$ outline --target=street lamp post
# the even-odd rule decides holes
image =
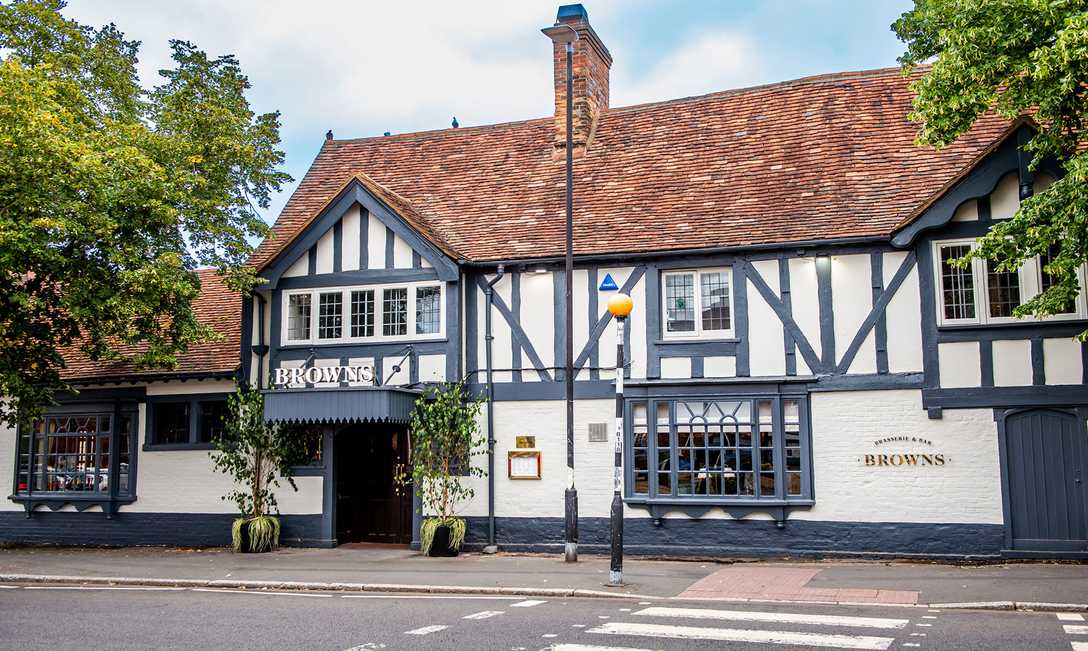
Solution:
[[[577,493],[574,476],[574,398],[573,313],[573,131],[572,123],[573,119],[572,97],[573,91],[572,66],[574,43],[579,38],[576,28],[557,22],[552,26],[541,31],[556,43],[563,43],[565,47],[566,81],[566,118],[565,131],[566,187],[565,208],[566,212],[565,287],[565,358],[566,436],[568,480],[564,495],[565,513],[565,562],[577,562],[578,518]]]
[[[633,303],[631,297],[619,292],[608,301],[608,310],[616,319],[617,327],[616,380],[616,408],[615,412],[613,496],[610,512],[611,555],[610,562],[609,585],[616,586],[622,585],[623,543],[623,505],[621,493],[622,485],[622,464],[624,425],[624,403],[623,392],[625,368],[624,333],[626,319],[632,311]]]

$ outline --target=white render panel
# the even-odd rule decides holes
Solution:
[[[191,380],[184,382],[177,381],[149,383],[146,387],[146,395],[150,396],[169,395],[232,392],[237,388],[233,380]]]
[[[359,205],[353,205],[345,214],[342,219],[342,270],[347,271],[358,270],[360,259],[360,209]]]
[[[220,498],[234,488],[233,481],[225,474],[215,470],[208,451],[187,451],[183,450],[155,451],[141,450],[139,454],[138,478],[136,486],[138,499],[132,504],[124,507],[125,511],[135,512],[228,513],[236,512],[235,504]],[[322,512],[322,477],[295,477],[299,490],[296,494],[285,481],[275,493],[282,514],[313,514]],[[140,442],[145,442],[146,404],[140,403],[138,417]]]
[[[368,231],[368,269],[385,269],[385,254],[386,228],[383,222],[367,212],[366,219]]]
[[[990,196],[991,214],[991,219],[1010,219],[1019,208],[1019,198],[1018,177],[1015,172],[1006,175],[999,182]]]
[[[942,419],[930,420],[921,404],[921,392],[916,390],[855,392],[822,392],[811,394],[814,487],[817,504],[810,510],[791,511],[791,519],[873,522],[972,523],[998,524],[1003,523],[998,442],[992,409],[945,410]],[[945,466],[865,467],[861,456],[866,453],[943,453]],[[898,442],[875,446],[873,441],[892,436],[924,438],[933,444]]]
[[[589,332],[588,321],[589,317],[588,304],[588,272],[583,269],[574,269],[573,276],[572,308],[573,318],[573,354],[576,359],[587,344]],[[590,380],[590,374],[587,363],[574,374],[576,380]]]
[[[487,307],[487,303],[484,291],[476,283],[466,285],[470,300],[475,300],[477,307],[477,334],[475,342],[467,342],[466,346],[471,345],[477,348],[477,366],[475,370],[479,371],[475,376],[474,382],[486,382],[485,372],[486,368],[486,337],[485,323]],[[466,369],[467,372],[474,369]]]
[[[420,382],[441,382],[445,380],[445,366],[446,356],[443,354],[436,354],[432,355],[422,355],[418,356],[418,378]]]
[[[279,368],[297,368],[302,367],[306,360],[298,359],[296,360],[281,360],[279,364]],[[306,386],[305,382],[295,382],[286,384],[287,387],[294,388],[302,388]],[[273,379],[270,378],[269,382],[272,383]]]
[[[312,366],[316,368],[335,367],[340,366],[340,362],[339,358],[326,358],[324,359],[315,359]],[[335,382],[320,382],[313,384],[314,388],[331,388],[340,386],[339,381]]]
[[[509,324],[497,307],[492,306],[492,331],[493,339],[492,343],[493,369],[512,369],[512,331]],[[513,310],[511,297],[512,287],[512,274],[506,274],[494,286],[493,290],[496,298],[501,298],[509,308]],[[512,382],[513,374],[508,371],[493,371],[494,382]],[[484,328],[485,322],[482,318],[479,325],[481,337],[485,335]],[[486,357],[482,354],[479,360],[481,368],[486,368]],[[486,312],[481,310],[480,315],[486,319]],[[486,338],[484,344],[486,353]]]
[[[731,356],[708,356],[703,359],[704,369],[704,377],[708,378],[729,377],[736,377],[736,358]]]
[[[283,277],[296,277],[308,275],[308,255],[305,251],[295,262],[291,264],[283,274]]]
[[[761,376],[782,376],[786,375],[785,360],[784,333],[782,321],[758,291],[749,283],[747,287],[748,313],[748,331],[750,375],[754,377]],[[754,261],[752,265],[765,281],[775,295],[781,297],[779,278],[779,265],[777,260]],[[707,358],[704,362],[704,377],[728,377],[736,375],[735,358],[728,358],[732,363],[731,370],[724,375],[719,372],[712,374],[707,364],[711,358]],[[718,371],[728,371],[726,367],[720,367]]]
[[[641,363],[641,375],[636,375],[632,369],[632,377],[645,377],[645,338],[635,337],[636,333],[645,333],[645,301],[643,296],[641,301],[632,294],[632,301],[635,306],[624,327],[631,330],[631,350],[627,352],[633,363]],[[599,365],[602,369],[614,368],[616,364],[617,324],[615,319],[611,319],[598,340]],[[622,287],[634,269],[627,267],[621,268],[600,268],[597,273],[597,287],[607,274],[611,274],[617,285]],[[597,313],[591,320],[595,322],[608,313],[608,301],[619,292],[615,291],[601,292],[595,287],[590,290],[597,293]],[[612,370],[600,370],[600,378],[604,380],[614,380],[616,373]]]
[[[664,379],[683,379],[691,377],[691,361],[690,357],[661,357],[660,364],[661,377]]]
[[[810,258],[791,258],[789,262],[792,315],[802,333],[818,357],[821,347],[819,312],[819,303],[815,259]],[[798,372],[801,372],[802,355],[798,352]]]
[[[921,372],[923,367],[919,285],[917,265],[909,273],[887,307],[886,313],[888,366],[891,373],[912,372]],[[884,253],[883,268],[884,285],[886,288],[907,255],[906,251]]]
[[[413,250],[409,244],[402,238],[394,233],[394,245],[393,249],[394,257],[394,268],[399,269],[409,269],[413,267]]]
[[[1049,338],[1043,340],[1044,362],[1044,370],[1046,385],[1077,385],[1082,384],[1083,372],[1081,350],[1081,343],[1071,338]]]
[[[16,429],[0,422],[0,484],[6,492],[14,485],[14,475],[16,463],[17,447]],[[0,499],[0,511],[18,511],[23,510],[23,506],[7,499]]]
[[[956,210],[952,219],[953,222],[957,222],[978,221],[978,211],[977,200],[969,200],[960,205]]]
[[[433,268],[433,265],[428,261],[426,257],[421,257],[421,268]]]
[[[648,333],[646,309],[657,309],[653,306],[646,308],[646,274],[631,290],[630,294],[635,308],[632,314],[628,319],[628,326],[631,330],[630,342],[632,350],[627,354],[630,361],[630,375],[632,379],[646,378],[646,365],[647,337],[654,337],[658,335]],[[623,285],[617,281],[617,284]]]
[[[553,286],[553,276],[550,272],[541,274],[528,272],[521,275],[521,326],[537,354],[545,367],[554,367],[554,324],[553,311],[556,307]],[[522,372],[523,381],[535,381],[540,378],[536,372]],[[522,359],[523,368],[532,366],[528,358],[523,352]]]
[[[993,374],[995,386],[1032,386],[1031,342],[1027,340],[1011,340],[1003,341],[992,341],[993,349]]]
[[[940,374],[940,386],[944,388],[969,387],[977,387],[981,385],[980,357],[979,346],[977,342],[938,343],[938,350]]]
[[[831,257],[832,302],[834,318],[835,351],[838,357],[836,363],[841,359],[872,308],[872,269],[869,255],[845,255]],[[872,331],[859,349],[847,372],[851,373],[872,374],[877,372],[876,363],[875,338]]]
[[[374,358],[370,357],[362,358],[348,358],[348,364],[355,367],[362,366],[367,366],[374,370]],[[373,383],[360,381],[358,382],[349,382],[348,385],[353,387],[360,386],[368,386]]]
[[[327,274],[333,272],[334,264],[334,240],[333,229],[329,229],[318,240],[315,250],[316,255],[315,274]]]
[[[407,385],[410,381],[410,370],[411,358],[409,357],[401,364],[399,371],[394,371],[394,368],[400,360],[403,355],[392,355],[383,358],[382,375],[382,384],[393,386]]]

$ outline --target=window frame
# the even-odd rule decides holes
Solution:
[[[446,336],[446,283],[439,280],[425,280],[402,283],[311,288],[283,290],[281,298],[281,346],[315,345],[335,345],[444,340]],[[404,289],[407,295],[407,326],[405,335],[384,335],[385,318],[383,308],[385,291]],[[417,289],[423,287],[438,288],[438,333],[415,334],[417,307]],[[341,336],[337,338],[318,338],[319,295],[341,293]],[[352,292],[373,291],[372,336],[352,336]],[[290,296],[311,295],[311,303],[309,339],[293,339],[289,337],[289,308]]]
[[[660,337],[670,341],[685,340],[715,340],[736,338],[736,317],[734,307],[735,290],[732,266],[673,269],[661,270],[659,279],[660,293]],[[687,275],[694,274],[694,330],[682,332],[670,332],[668,328],[668,309],[667,278],[671,276]],[[702,317],[703,306],[702,289],[702,274],[721,273],[726,277],[728,291],[729,329],[708,330],[703,328]]]
[[[931,243],[936,319],[938,327],[973,327],[1031,323],[1045,323],[1061,321],[1082,320],[1088,317],[1085,295],[1085,271],[1083,267],[1077,272],[1081,290],[1077,298],[1075,312],[1052,315],[1042,318],[1027,316],[1022,318],[991,316],[989,297],[989,276],[986,260],[972,259],[969,269],[974,283],[973,294],[976,316],[969,319],[948,319],[944,313],[944,289],[940,255],[942,248],[953,246],[968,246],[972,250],[978,249],[977,240],[973,238],[936,239]],[[1040,293],[1042,286],[1042,266],[1039,255],[1026,260],[1017,271],[1020,290],[1020,304],[1024,303]]]
[[[192,450],[212,450],[214,446],[211,440],[201,442],[201,430],[204,408],[201,403],[216,402],[226,402],[230,394],[226,393],[202,393],[193,394],[154,396],[147,396],[145,412],[145,439],[141,449],[147,451]],[[156,411],[160,405],[176,405],[187,404],[189,413],[188,424],[188,438],[184,443],[159,443],[156,420]]]
[[[625,399],[624,474],[624,500],[632,504],[659,505],[749,507],[810,506],[815,503],[809,401],[805,395],[761,394],[739,394],[735,395],[707,395],[651,396]],[[756,484],[751,495],[704,495],[679,493],[677,476],[680,471],[677,461],[679,446],[678,441],[676,405],[681,402],[749,402],[751,412],[753,469],[751,473]],[[660,494],[656,471],[648,467],[647,493],[635,493],[635,405],[644,404],[647,410],[647,434],[646,457],[656,465],[659,454],[657,442],[657,408],[661,403],[668,404],[668,424],[670,472],[673,493]],[[761,495],[759,486],[760,470],[756,469],[759,452],[765,448],[759,445],[759,425],[758,404],[765,401],[771,403],[771,424],[775,490],[773,495]],[[800,495],[789,495],[786,462],[786,428],[784,407],[786,401],[796,401],[798,406],[801,489]]]

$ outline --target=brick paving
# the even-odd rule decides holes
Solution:
[[[826,587],[814,588],[804,587],[823,569],[815,567],[775,567],[752,565],[734,565],[715,572],[693,584],[678,596],[685,598],[719,599],[732,600],[778,600],[824,602],[844,602],[894,604],[916,604],[920,593],[914,591],[873,589],[869,588],[832,588]]]

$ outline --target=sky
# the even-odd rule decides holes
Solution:
[[[360,0],[68,0],[67,16],[96,27],[113,21],[129,38],[141,41],[140,80],[149,87],[158,82],[157,70],[169,66],[169,39],[189,40],[212,55],[235,54],[252,85],[249,101],[256,112],[280,111],[287,172],[296,179],[274,198],[264,217],[272,222],[317,153],[328,129],[339,139],[448,128],[454,115],[462,127],[543,117],[552,114],[551,43],[539,30],[553,23],[559,2],[538,0],[399,0],[395,2]],[[902,0],[590,0],[583,2],[593,26],[613,56],[610,85],[611,106],[639,104],[832,72],[894,66],[903,49],[889,25],[912,4]]]

